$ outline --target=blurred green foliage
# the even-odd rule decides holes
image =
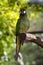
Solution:
[[[39,16],[37,12],[38,10],[38,12],[42,12],[43,11],[43,7],[39,6],[41,5],[34,6],[36,5],[28,5],[26,4],[27,0],[26,1],[24,0],[18,0],[20,1],[16,0],[0,0],[0,65],[17,65],[17,62],[13,59],[13,55],[15,50],[15,42],[16,44],[15,37],[15,32],[16,24],[19,18],[20,12],[19,13],[20,9],[20,8],[25,7],[27,7],[27,14],[30,21],[31,22],[34,17],[37,18],[39,18]],[[43,65],[43,49],[39,47],[33,43],[32,44],[30,43],[26,45],[25,43],[23,47],[21,50],[22,53],[24,57],[23,56],[24,60],[25,65],[39,65],[39,64],[42,65]],[[38,27],[40,27],[39,25]],[[39,19],[38,20],[39,22]],[[41,25],[42,25],[42,24],[41,23]],[[42,64],[40,64],[40,63],[41,63]]]

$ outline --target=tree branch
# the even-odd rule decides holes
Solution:
[[[35,34],[25,33],[20,33],[20,37],[21,41],[25,42],[23,41],[30,42],[28,41],[36,43],[38,45],[43,48],[43,39],[40,38],[40,37],[33,35]]]
[[[22,54],[19,52],[18,55],[17,59],[15,59],[18,63],[18,65],[24,65],[23,58]],[[14,58],[16,58],[16,54],[15,53]]]
[[[43,48],[43,39],[42,39],[39,37],[32,34],[27,33],[26,36],[26,41],[34,42],[35,43],[41,47]]]
[[[19,34],[20,38],[20,39],[23,43],[24,41],[29,42],[33,42],[37,44],[38,45],[43,48],[43,39],[41,39],[41,38],[34,35],[35,34],[25,33],[21,33]],[[21,53],[18,53],[19,55],[17,58],[18,65],[24,65],[23,58]],[[16,55],[15,56],[16,58]]]

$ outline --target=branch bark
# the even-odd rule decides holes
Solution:
[[[34,42],[35,43],[41,47],[43,48],[43,39],[42,39],[39,37],[32,34],[27,33],[26,36],[26,41]]]
[[[15,59],[18,63],[18,65],[24,65],[23,57],[21,53],[19,51],[17,59]],[[14,58],[16,58],[16,54],[15,53]]]
[[[20,37],[21,41],[23,41],[30,42],[28,41],[36,43],[38,45],[43,48],[43,39],[40,38],[40,37],[33,35],[35,34],[25,33],[20,33]]]
[[[26,41],[27,42],[33,42],[37,44],[38,45],[43,48],[43,39],[41,39],[41,38],[34,35],[35,34],[25,33],[20,33],[19,36],[20,34],[20,38],[22,42]],[[24,65],[23,58],[21,53],[19,53],[19,56],[17,58],[18,65]],[[16,56],[15,55],[15,57],[16,57]]]

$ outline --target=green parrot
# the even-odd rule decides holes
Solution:
[[[26,33],[28,30],[30,25],[29,20],[27,16],[27,12],[25,8],[21,8],[20,11],[20,18],[18,20],[16,27],[16,53],[18,54],[20,50],[20,48],[23,43],[20,39],[20,38],[19,34],[22,33]]]

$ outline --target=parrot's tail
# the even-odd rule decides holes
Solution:
[[[16,36],[16,56],[18,57],[20,51],[21,45],[20,37],[18,36]]]
[[[17,58],[18,58],[21,47],[22,44],[23,46],[23,43],[26,37],[25,33],[20,33],[22,34],[16,35],[16,54]]]

